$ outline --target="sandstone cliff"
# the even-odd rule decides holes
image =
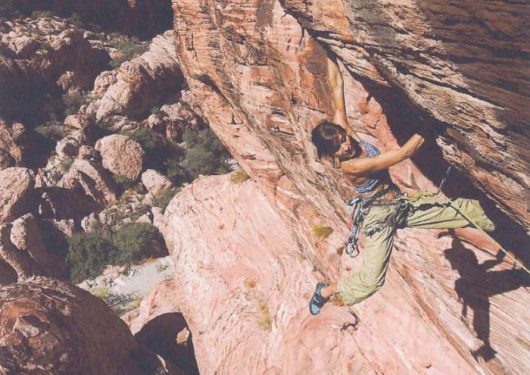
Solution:
[[[525,29],[519,26],[528,11],[527,6],[501,2],[478,12],[472,4],[438,3],[337,1],[327,2],[257,0],[248,2],[174,1],[177,53],[195,105],[253,181],[240,186],[225,178],[208,178],[193,184],[173,200],[166,214],[165,234],[176,262],[178,288],[175,295],[192,332],[201,373],[295,374],[348,373],[454,373],[523,374],[528,372],[530,330],[523,323],[528,317],[528,283],[524,275],[491,253],[492,244],[469,229],[462,232],[404,230],[399,235],[387,283],[382,292],[355,308],[362,320],[356,331],[352,327],[353,319],[347,310],[331,307],[320,317],[309,317],[306,303],[317,279],[331,280],[357,266],[341,253],[349,224],[343,201],[351,194],[340,176],[318,164],[308,137],[313,126],[333,113],[326,75],[325,54],[334,54],[343,62],[349,120],[362,136],[386,151],[393,148],[417,126],[437,130],[417,159],[392,168],[392,177],[405,192],[420,189],[434,191],[449,161],[464,172],[452,177],[447,194],[471,195],[489,201],[472,186],[480,188],[514,220],[528,225],[529,217],[524,201],[528,170],[525,94]],[[520,256],[527,257],[527,237],[517,224],[494,212],[495,219],[507,223],[510,234],[500,234]],[[512,9],[513,26],[497,25],[492,12]],[[323,241],[313,236],[313,228],[332,227],[333,233]],[[473,19],[469,30],[464,21]],[[512,74],[503,73],[503,63]]]

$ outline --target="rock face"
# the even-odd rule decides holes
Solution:
[[[496,62],[514,63],[515,78],[524,76],[519,53],[502,55],[500,47],[525,51],[522,35],[505,38],[497,31],[481,32],[495,25],[490,12],[503,4],[509,9],[516,6],[499,2],[477,15],[471,4],[461,4],[459,8],[427,2],[433,20],[447,19],[446,30],[455,38],[446,43],[455,49],[445,53],[424,38],[446,41],[427,27],[432,20],[417,17],[420,5],[410,2],[375,3],[330,1],[323,2],[256,0],[244,3],[174,1],[177,54],[194,103],[226,147],[253,181],[235,186],[225,176],[201,180],[179,194],[167,208],[165,236],[176,262],[179,306],[192,331],[200,374],[347,373],[452,373],[523,374],[528,372],[530,331],[519,323],[528,318],[526,278],[507,264],[485,255],[492,247],[480,236],[463,232],[401,230],[384,290],[354,308],[362,320],[356,331],[351,328],[353,318],[345,308],[328,307],[322,315],[310,318],[306,304],[317,280],[333,280],[358,266],[359,257],[353,262],[341,252],[350,225],[344,202],[352,192],[339,174],[316,162],[316,152],[310,141],[310,130],[321,120],[334,114],[326,75],[326,54],[330,51],[343,62],[348,120],[362,136],[384,150],[394,149],[413,130],[410,124],[419,123],[440,130],[441,135],[431,138],[418,157],[392,168],[392,177],[402,190],[435,190],[447,165],[442,153],[517,222],[530,222],[522,200],[528,173],[528,155],[521,155],[529,135],[521,123],[527,118],[520,91],[503,83],[504,72],[490,68]],[[475,30],[486,39],[479,43],[455,27],[454,19],[465,20],[465,14],[476,14]],[[467,181],[455,174],[450,191],[455,194],[478,194]],[[316,241],[311,230],[316,226],[330,226],[334,231],[326,240]],[[516,236],[518,230],[512,223],[504,241]],[[515,21],[524,19],[522,10],[512,12]],[[406,70],[397,68],[406,55]],[[479,55],[490,47],[487,60]],[[512,248],[523,249],[524,241]]]
[[[124,176],[131,180],[136,180],[142,171],[143,163],[143,157],[144,153],[142,148],[139,143],[124,135],[115,134],[102,138],[96,142],[95,149],[101,153],[103,167],[116,175]]]
[[[528,368],[528,353],[523,343],[530,335],[528,328],[519,324],[529,318],[525,300],[529,289],[520,288],[523,275],[503,264],[494,268],[490,258],[475,247],[453,235],[408,229],[400,233],[397,244],[400,251],[394,255],[385,288],[353,310],[362,320],[355,328],[356,320],[347,308],[328,305],[317,318],[309,314],[307,304],[315,283],[325,273],[335,273],[331,266],[314,262],[316,248],[326,246],[334,250],[340,245],[332,236],[323,241],[310,237],[304,247],[299,243],[290,221],[283,218],[255,182],[249,181],[236,185],[228,176],[199,178],[180,193],[167,208],[164,235],[175,260],[176,275],[173,297],[164,297],[178,306],[190,326],[200,374],[322,374],[437,373],[444,374],[503,373],[524,374]],[[475,360],[470,351],[480,352],[485,339],[490,341],[498,356],[487,363],[479,357]],[[344,256],[340,274],[358,266]],[[305,225],[322,224],[321,218],[314,216]],[[300,217],[308,220],[305,212],[299,211]],[[469,311],[462,316],[462,306]],[[159,310],[160,302],[152,304]]]
[[[530,134],[528,101],[530,97],[530,84],[527,78],[530,72],[527,55],[530,50],[530,33],[525,26],[530,16],[530,8],[527,3],[504,1],[488,4],[466,1],[408,1],[392,2],[344,1],[340,0],[326,1],[282,0],[286,10],[297,18],[303,27],[336,54],[345,64],[350,72],[365,79],[395,88],[411,102],[438,122],[436,126],[446,128],[438,142],[446,159],[468,174],[474,183],[484,191],[515,220],[530,227],[530,212],[524,202],[529,198],[526,192],[530,185],[530,159],[527,143]]]
[[[0,347],[2,354],[0,358],[0,372],[7,374],[93,374],[134,374],[143,375],[147,370],[156,371],[156,363],[152,354],[142,349],[137,343],[123,322],[100,300],[79,288],[54,280],[40,277],[30,281],[2,287],[0,291]]]
[[[12,220],[25,212],[28,208],[31,193],[35,183],[34,173],[30,170],[25,168],[12,167],[0,171],[0,223]]]

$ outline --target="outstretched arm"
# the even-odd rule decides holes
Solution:
[[[343,79],[337,62],[328,56],[327,61],[328,78],[332,91],[333,102],[335,113],[332,121],[345,129],[348,135],[357,141],[361,140],[350,125],[349,125],[346,113],[343,83]]]
[[[409,158],[415,154],[424,142],[424,138],[416,133],[401,147],[398,149],[385,152],[373,158],[354,158],[341,163],[341,169],[346,173],[359,176],[370,174],[378,171],[383,170]]]

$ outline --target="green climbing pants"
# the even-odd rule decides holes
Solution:
[[[347,305],[352,305],[360,302],[378,291],[383,285],[385,281],[385,276],[389,263],[395,235],[397,228],[449,229],[467,227],[471,224],[449,204],[445,196],[434,196],[428,193],[419,193],[411,197],[404,197],[401,212],[396,213],[397,205],[372,206],[363,221],[362,230],[365,235],[365,245],[362,251],[362,266],[360,271],[353,273],[338,281],[338,294],[341,300]],[[456,207],[484,230],[492,232],[495,228],[493,223],[486,215],[478,201],[469,199],[458,198],[450,201]],[[397,220],[387,220],[392,215],[396,215]]]

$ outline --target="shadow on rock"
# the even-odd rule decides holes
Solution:
[[[196,361],[191,336],[184,318],[181,313],[167,313],[159,316],[148,322],[135,336],[138,342],[142,344],[153,352],[159,355],[172,364],[183,370],[190,375],[199,375],[198,367]]]
[[[462,304],[462,319],[467,319],[469,309],[473,310],[473,327],[477,337],[483,343],[481,347],[471,352],[475,359],[482,358],[487,361],[494,359],[496,352],[490,342],[490,297],[517,289],[523,286],[530,286],[530,277],[521,269],[489,271],[494,267],[504,261],[504,253],[500,252],[496,258],[479,263],[474,252],[464,247],[461,241],[453,234],[452,248],[445,250],[444,254],[454,270],[458,271],[460,278],[455,281],[455,289]]]

